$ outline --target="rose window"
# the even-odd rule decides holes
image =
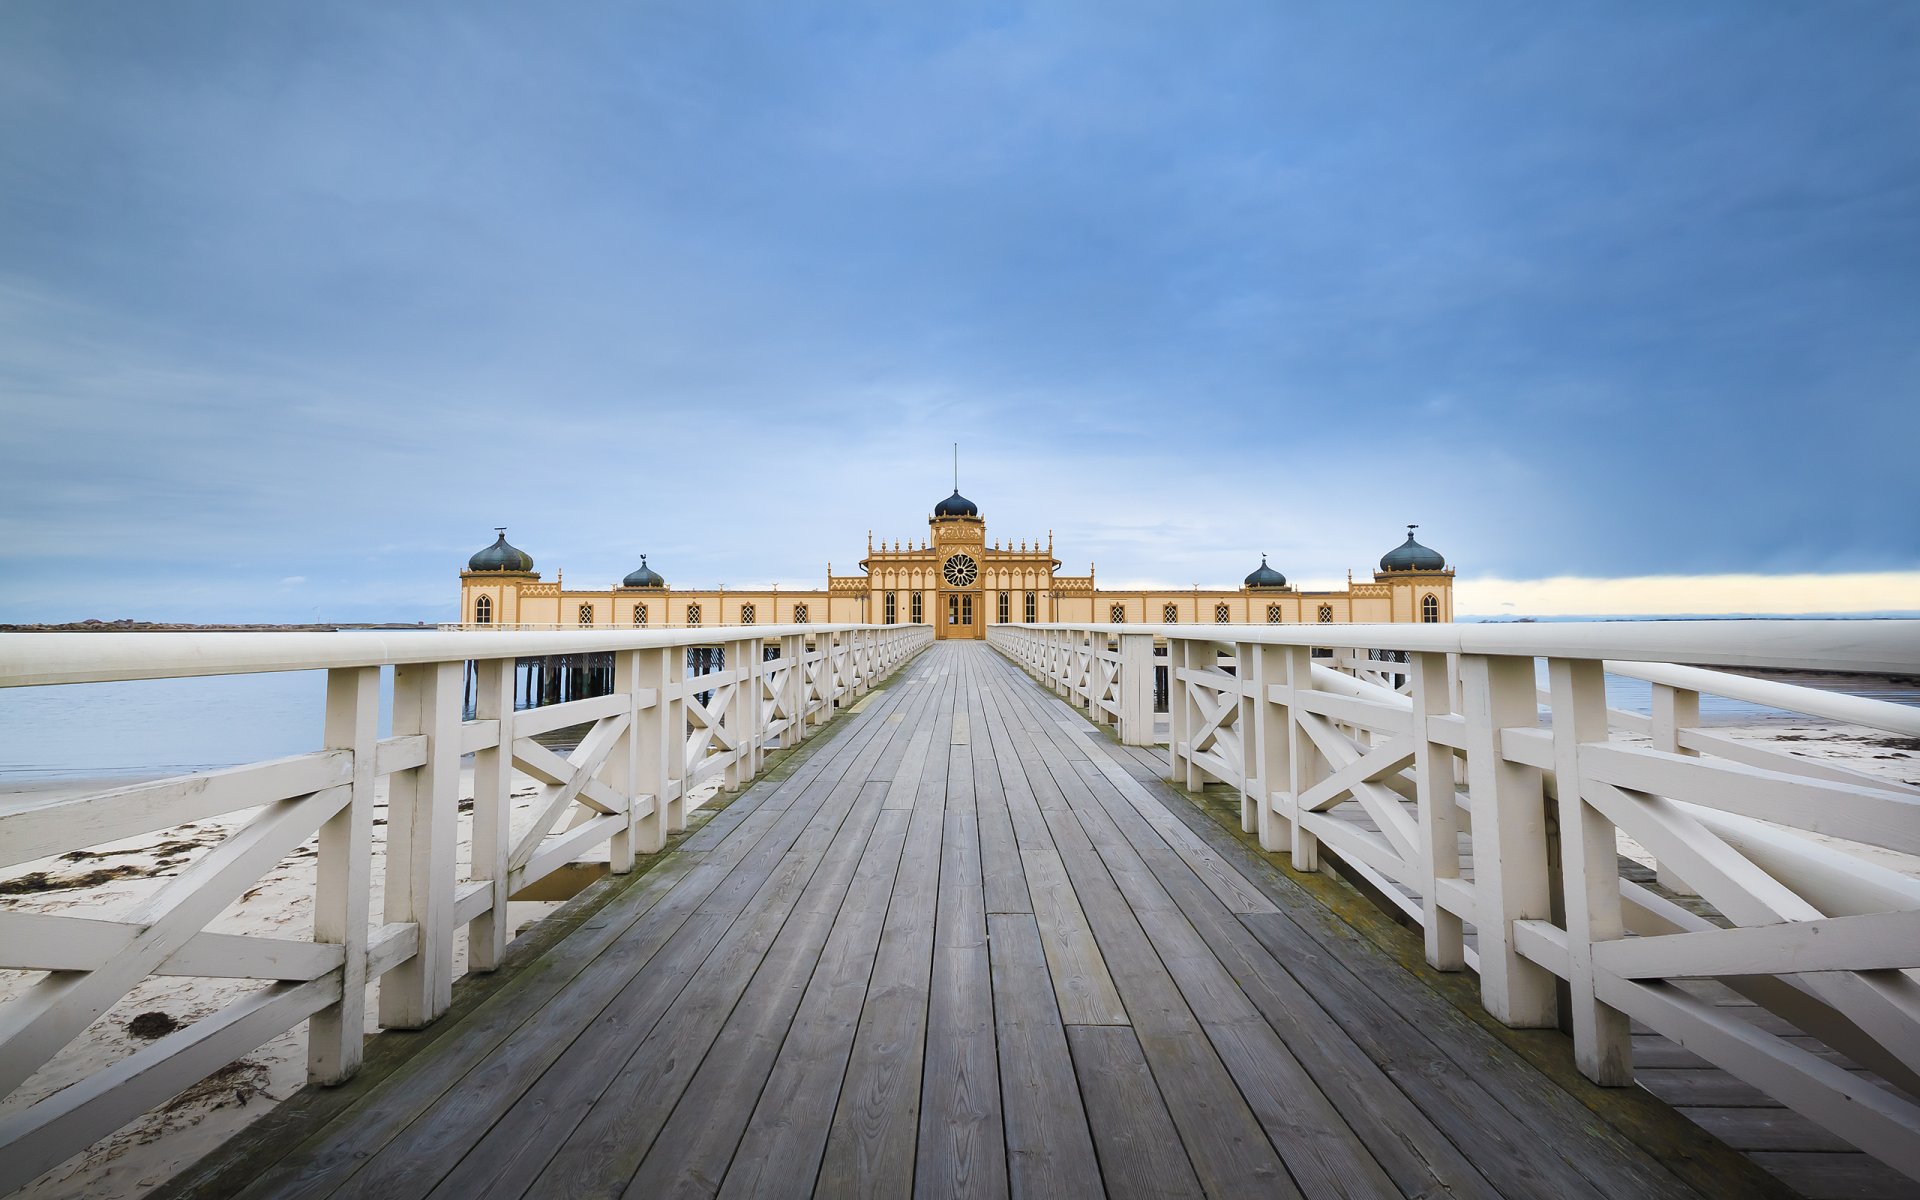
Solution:
[[[979,576],[975,562],[966,554],[956,554],[947,560],[943,569],[944,578],[949,585],[958,588],[971,586]]]

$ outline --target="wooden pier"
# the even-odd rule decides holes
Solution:
[[[268,1196],[939,1196],[1680,1197],[1790,1195],[1775,1179],[1642,1091],[1587,1084],[1558,1032],[1500,1030],[1422,969],[1417,934],[1400,954],[1316,899],[1313,877],[1291,877],[1162,781],[1153,751],[1119,746],[985,645],[946,641],[921,654],[827,733],[803,746],[477,1006],[411,1038],[432,1039],[398,1067],[296,1100],[255,1138],[182,1177],[175,1193]],[[1523,1040],[1559,1039],[1564,1069],[1545,1069]]]

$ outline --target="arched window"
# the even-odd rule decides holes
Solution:
[[[1317,616],[1318,623],[1333,623],[1333,610],[1331,605],[1324,604],[1319,606]]]
[[[685,622],[688,627],[699,627],[701,623],[701,611],[698,603],[689,603],[686,607],[686,617]]]
[[[923,593],[916,591],[911,594],[910,603],[910,623],[919,624],[924,623],[923,600]]]
[[[1178,613],[1177,604],[1169,603],[1164,605],[1163,610],[1163,623],[1170,624],[1178,623]]]
[[[895,592],[889,590],[884,597],[884,624],[891,625],[897,623],[897,605]]]
[[[645,627],[648,623],[647,607],[643,604],[634,604],[632,612],[632,624],[636,627]]]
[[[1436,595],[1429,593],[1422,598],[1422,613],[1421,620],[1425,623],[1437,623],[1439,619],[1439,603]]]
[[[578,615],[578,624],[582,626],[590,626],[595,622],[592,603],[584,603],[579,606]]]
[[[1110,605],[1110,623],[1119,624],[1125,622],[1125,608],[1123,604],[1117,604]]]
[[[751,625],[755,623],[756,614],[754,604],[750,603],[746,603],[742,605],[741,614],[741,623],[744,625]]]
[[[1229,606],[1224,603],[1216,604],[1215,613],[1216,623],[1224,624],[1229,623],[1230,615]]]
[[[997,609],[997,618],[999,623],[1005,624],[1010,622],[1010,597],[1007,592],[1003,591],[998,594]]]
[[[474,609],[474,623],[484,625],[492,623],[493,603],[490,597],[483,595],[476,599]]]
[[[1282,623],[1281,606],[1277,604],[1268,604],[1266,612],[1266,620],[1269,625]]]
[[[804,624],[808,623],[808,608],[806,604],[799,603],[794,606],[793,615],[793,621],[797,624]]]
[[[1036,593],[1030,591],[1025,593],[1024,602],[1024,623],[1036,623],[1037,617]]]

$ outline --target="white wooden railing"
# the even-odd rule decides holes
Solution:
[[[78,916],[0,908],[0,969],[46,973],[0,1008],[0,1096],[11,1096],[136,985],[153,974],[260,980],[261,987],[110,1066],[0,1118],[0,1194],[10,1190],[267,1041],[308,1021],[309,1078],[327,1084],[351,1077],[362,1060],[367,983],[376,980],[379,1024],[408,1029],[434,1021],[451,1003],[455,934],[466,930],[470,970],[497,967],[510,939],[508,897],[599,847],[619,874],[685,824],[690,795],[718,774],[739,788],[760,770],[766,751],[792,745],[933,640],[930,627],[791,625],[652,632],[589,630],[561,633],[172,633],[0,635],[0,687],[326,669],[325,714],[316,713],[316,751],[299,756],[0,810],[0,869],[245,810],[258,811],[127,913]],[[317,838],[312,941],[205,932],[206,925],[297,848]],[[515,658],[594,652],[614,655],[612,694],[515,712]],[[387,780],[384,911],[372,919],[374,786]],[[475,755],[470,864],[455,860],[462,755]],[[686,647],[723,646],[725,668],[688,678]],[[534,740],[541,733],[590,722],[590,728],[565,757]],[[541,785],[529,812],[516,821],[510,792],[516,771]],[[390,738],[377,737],[382,667],[394,668]],[[478,685],[475,719],[463,720],[466,665],[472,662]]]
[[[1097,720],[1117,723],[1123,742],[1168,742],[1171,780],[1192,790],[1219,783],[1240,791],[1243,827],[1303,871],[1316,869],[1323,850],[1399,906],[1424,929],[1427,959],[1439,969],[1477,968],[1488,1011],[1516,1028],[1560,1024],[1555,981],[1568,983],[1576,1058],[1583,1073],[1603,1085],[1633,1082],[1629,1021],[1638,1020],[1907,1174],[1920,1179],[1920,886],[1911,870],[1920,854],[1920,789],[1700,727],[1700,695],[1718,695],[1910,738],[1920,737],[1920,708],[1702,668],[1768,668],[1920,675],[1920,621],[1746,621],[1473,626],[990,626],[989,642]],[[1687,982],[1715,978],[1884,1080],[1886,1087],[1690,993]],[[1651,715],[1608,709],[1605,673],[1649,682]],[[1156,739],[1150,689],[1156,639],[1167,647],[1169,735]],[[1623,876],[1623,848],[1657,859],[1658,887]]]

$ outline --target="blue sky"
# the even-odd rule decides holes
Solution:
[[[858,560],[866,536],[914,537],[949,483],[949,441],[993,537],[1054,537],[1067,566],[1117,581],[1233,583],[1264,553],[1296,580],[1368,570],[1410,520],[1466,574],[1505,578],[1920,570],[1920,8],[1907,3],[954,5],[14,3],[0,20],[0,618],[409,619],[450,615],[458,567],[495,526],[576,585],[616,580],[644,552],[676,584],[808,583]]]

